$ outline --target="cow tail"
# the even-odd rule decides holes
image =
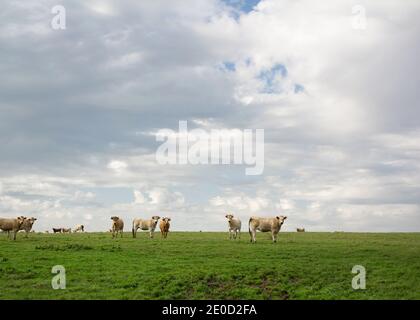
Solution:
[[[249,224],[248,225],[249,229],[249,233],[252,239],[252,233],[250,227],[251,221],[253,220],[252,217],[249,219]]]

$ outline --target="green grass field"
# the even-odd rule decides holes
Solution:
[[[6,234],[0,234],[0,299],[420,299],[420,234],[312,233],[280,233],[278,243],[272,245],[269,234],[258,233],[257,244],[249,244],[249,234],[243,233],[241,240],[229,241],[226,233],[171,232],[167,240],[162,240],[159,233],[151,241],[146,233],[139,233],[136,240],[127,232],[122,239],[112,239],[110,233],[62,234],[30,234],[27,240],[19,233],[17,241],[6,240]],[[66,268],[67,286],[66,290],[53,290],[51,286],[53,265],[62,265]],[[363,265],[367,271],[366,290],[354,290],[351,285],[353,265]]]

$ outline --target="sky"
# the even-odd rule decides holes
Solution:
[[[84,224],[87,231],[105,231],[111,227],[110,216],[121,216],[129,231],[133,217],[145,218],[157,215],[171,217],[173,231],[227,231],[226,213],[232,213],[242,220],[244,232],[250,216],[288,216],[283,229],[290,232],[301,226],[310,231],[420,232],[420,73],[418,59],[420,55],[420,2],[415,0],[351,1],[272,0],[120,1],[60,1],[66,12],[65,29],[52,29],[54,0],[2,1],[0,7],[0,217],[37,216],[36,232]],[[264,173],[253,176],[245,175],[244,165],[161,165],[156,160],[156,151],[160,144],[153,134],[162,129],[178,130],[179,121],[188,121],[189,127],[209,131],[213,129],[264,129]]]

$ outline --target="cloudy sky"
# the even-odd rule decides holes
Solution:
[[[248,0],[75,1],[1,1],[0,8],[0,216],[28,215],[40,218],[34,228],[38,231],[84,223],[88,231],[107,230],[111,225],[110,215],[118,215],[124,219],[128,230],[133,217],[171,216],[174,230],[226,230],[225,213],[229,211],[240,217],[245,225],[250,215],[287,215],[286,231],[301,227],[314,231],[420,231],[420,2],[391,0],[376,1]],[[153,133],[163,128],[178,129],[179,120],[187,120],[190,128],[213,129],[265,129],[265,167],[262,176],[246,176],[242,165],[159,165],[154,156],[159,145]],[[54,15],[50,10],[58,3],[66,8],[66,30],[55,30],[50,26]]]

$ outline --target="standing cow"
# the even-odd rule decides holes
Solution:
[[[256,243],[256,231],[267,232],[271,232],[272,236],[273,243],[277,242],[277,237],[282,225],[287,218],[286,216],[278,216],[271,218],[251,217],[249,221],[249,231],[251,238],[251,243]]]
[[[32,217],[30,218],[25,218],[24,221],[20,227],[20,230],[24,230],[26,234],[25,237],[28,237],[28,233],[31,232],[33,225],[37,219],[37,218]]]
[[[153,235],[157,225],[158,221],[161,218],[158,216],[153,216],[152,218],[148,220],[140,219],[134,219],[133,222],[132,230],[133,238],[136,238],[136,234],[138,229],[145,230],[149,230],[150,238],[153,238]]]
[[[237,218],[233,218],[235,217],[231,214],[227,214],[225,217],[228,219],[229,233],[229,239],[236,239],[239,234],[239,238],[240,240],[241,225],[241,221]]]
[[[112,216],[114,217],[111,217],[112,223],[112,237],[114,238],[118,236],[118,233],[120,233],[122,239],[123,235],[123,232],[124,224],[123,220],[116,216]]]
[[[161,232],[162,238],[167,238],[168,233],[169,231],[170,225],[169,221],[172,219],[165,217],[163,218],[162,218],[159,224],[159,225]]]
[[[84,225],[78,225],[74,228],[73,232],[76,233],[80,231],[80,232],[84,232]]]
[[[13,233],[13,240],[16,240],[16,235],[18,231],[19,231],[21,226],[24,222],[26,218],[22,216],[15,218],[0,218],[0,229],[8,233],[8,238],[10,238],[10,231],[14,232]]]

